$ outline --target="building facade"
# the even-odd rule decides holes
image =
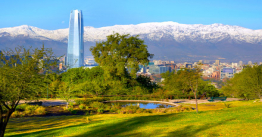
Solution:
[[[67,51],[67,55],[66,62],[67,68],[77,68],[83,66],[84,62],[84,41],[83,37],[84,33],[83,22],[83,18],[82,11],[80,10],[72,10],[70,14],[69,27],[68,46]]]
[[[231,68],[225,67],[221,69],[220,72],[220,78],[221,80],[225,78],[230,78],[228,79],[232,78],[233,78],[233,77],[236,72],[235,68]]]

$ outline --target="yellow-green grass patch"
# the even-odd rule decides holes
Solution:
[[[12,118],[7,128],[6,136],[26,136],[30,137],[55,136],[81,136],[85,137],[92,136],[156,136],[262,136],[262,102],[244,101],[228,102],[233,104],[231,108],[226,108],[222,102],[214,103],[200,104],[199,107],[206,110],[199,113],[191,112],[159,114],[106,114],[86,116],[66,116],[42,117]],[[220,110],[212,110],[212,104],[214,109],[216,108]]]

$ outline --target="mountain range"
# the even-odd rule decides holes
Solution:
[[[153,59],[172,60],[177,61],[175,62],[205,60],[214,60],[218,59],[228,61],[244,61],[262,62],[262,30],[254,30],[238,26],[234,26],[221,24],[201,25],[203,24],[181,24],[174,22],[156,22],[152,23],[145,23],[134,25],[119,25],[97,28],[88,26],[84,27],[85,56],[91,56],[89,49],[92,46],[97,42],[105,41],[107,36],[114,33],[127,34],[134,36],[139,34],[139,38],[143,39],[148,47],[150,53],[155,54]],[[2,50],[8,48],[12,49],[18,45],[26,47],[32,46],[33,47],[41,47],[43,43],[48,48],[52,48],[56,55],[65,55],[67,50],[68,28],[55,30],[46,30],[31,26],[25,25],[7,28],[0,28],[0,49]]]

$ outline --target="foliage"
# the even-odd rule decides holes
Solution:
[[[148,113],[152,111],[148,110],[145,109],[141,108],[140,108],[137,106],[129,105],[131,106],[122,107],[119,112],[121,114],[128,114],[143,113]]]
[[[240,97],[246,99],[261,98],[262,90],[262,66],[260,65],[256,65],[252,66],[246,66],[243,70],[243,71],[237,74],[235,74],[233,78],[227,81],[226,85],[223,87],[222,88],[223,93],[227,96],[238,97]]]
[[[148,64],[149,58],[153,56],[149,54],[147,50],[147,46],[145,45],[143,40],[139,39],[138,36],[121,35],[117,33],[112,35],[107,36],[107,41],[96,43],[96,46],[90,48],[91,51],[94,57],[96,62],[102,67],[104,74],[99,80],[92,83],[89,82],[86,87],[93,87],[93,92],[96,91],[96,95],[103,94],[114,95],[137,94],[141,94],[152,93],[153,89],[157,86],[151,82],[149,78],[142,76],[137,77],[136,74],[139,69],[139,65],[144,65]],[[102,82],[102,84],[98,83]]]
[[[231,106],[231,104],[229,103],[224,102],[224,104],[226,108],[230,108]]]
[[[101,102],[93,102],[89,105],[92,107],[96,109],[104,109],[105,108],[105,104]]]
[[[80,111],[81,110],[85,109],[86,106],[84,104],[80,104],[79,107]]]
[[[107,41],[96,43],[96,47],[91,47],[90,49],[95,59],[95,60],[99,65],[104,67],[105,73],[109,75],[114,77],[118,77],[120,79],[127,74],[126,67],[130,72],[131,76],[136,77],[136,73],[139,69],[139,64],[148,64],[150,55],[147,50],[147,45],[145,45],[143,40],[139,39],[138,36],[132,37],[134,36],[125,35],[121,35],[117,33],[112,35],[107,36]]]
[[[22,117],[26,116],[39,115],[45,115],[47,113],[45,107],[36,105],[32,105],[23,104],[19,105],[18,105],[16,109],[12,115],[10,116],[13,117]]]
[[[20,100],[33,99],[37,99],[46,88],[46,86],[44,82],[44,78],[48,75],[56,70],[57,66],[57,58],[52,55],[51,49],[47,49],[43,47],[40,49],[26,49],[22,47],[18,47],[14,50],[11,49],[1,52],[0,57],[0,121],[0,136],[3,136],[5,131],[6,126],[11,115],[15,110]],[[4,109],[8,111],[3,112]]]
[[[194,83],[195,84],[191,84],[191,86],[195,85],[197,82],[197,95],[201,95],[205,94],[207,98],[208,97],[216,97],[220,96],[220,94],[218,90],[212,85],[207,81],[203,81],[199,76],[200,75],[195,73],[200,73],[195,71],[197,70],[190,70],[184,69],[186,70],[181,70],[175,73],[176,72],[167,72],[162,74],[162,76],[165,80],[161,83],[164,85],[163,88],[165,91],[165,93],[163,93],[167,96],[170,95],[174,95],[179,97],[180,95],[183,99],[183,96],[189,96],[193,94],[191,94],[192,89],[190,87],[190,81]],[[192,79],[194,75],[198,77],[197,81],[191,81],[194,79]]]

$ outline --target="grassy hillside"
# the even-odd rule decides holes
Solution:
[[[15,118],[11,119],[6,132],[6,136],[23,136],[27,137],[58,136],[71,136],[84,137],[88,136],[92,137],[97,136],[161,136],[262,136],[262,102],[246,101],[236,101],[234,102],[230,102],[232,108],[226,108],[223,103],[216,103],[200,104],[200,113],[196,114],[195,112],[171,113],[163,114],[105,114],[86,116],[66,116],[44,117],[37,117]]]

